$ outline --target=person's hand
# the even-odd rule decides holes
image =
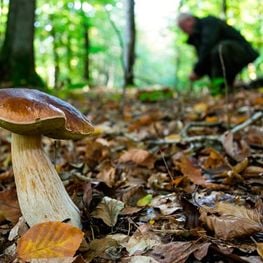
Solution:
[[[200,75],[199,77],[194,71],[190,73],[189,78],[190,81],[196,81],[196,80],[200,79]]]

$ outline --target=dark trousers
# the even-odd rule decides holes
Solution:
[[[216,46],[213,49],[210,56],[210,60],[208,72],[209,77],[213,80],[217,79],[221,79],[225,78],[226,81],[229,86],[233,85],[236,75],[250,62],[248,56],[248,52],[246,48],[235,41],[229,40],[225,40],[227,41],[222,41]]]

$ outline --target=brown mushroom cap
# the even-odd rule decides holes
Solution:
[[[22,88],[11,88],[9,89],[0,89],[0,126],[14,133],[25,135],[44,135],[56,139],[79,139],[92,133],[94,129],[88,119],[74,107],[68,103],[51,95],[45,93],[38,90]]]

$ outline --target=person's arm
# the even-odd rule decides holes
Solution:
[[[207,17],[203,23],[201,33],[201,43],[198,49],[198,60],[194,67],[193,71],[196,75],[201,76],[205,74],[204,70],[210,54],[213,48],[219,43],[220,39],[221,22],[219,19],[212,17]]]

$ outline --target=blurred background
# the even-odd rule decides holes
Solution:
[[[189,84],[187,77],[195,60],[194,51],[191,47],[185,44],[186,36],[176,27],[176,18],[179,12],[191,12],[197,16],[214,15],[226,20],[230,24],[235,26],[252,44],[262,54],[254,63],[241,73],[240,79],[254,79],[263,71],[262,60],[263,42],[262,38],[263,32],[263,4],[261,0],[244,0],[240,1],[220,0],[134,0],[92,0],[88,1],[80,0],[36,0],[26,0],[35,4],[34,37],[34,56],[35,69],[46,87],[53,89],[74,89],[98,86],[118,89],[126,85],[134,85],[140,87],[156,85],[165,86],[180,90]],[[20,6],[23,0],[0,0],[0,43],[3,47],[7,25],[8,13],[11,4]],[[132,82],[124,76],[128,65],[132,60],[133,66]],[[129,50],[129,44],[135,41],[135,50]],[[206,80],[205,79],[194,84],[202,86]],[[23,32],[23,23],[18,30]]]

